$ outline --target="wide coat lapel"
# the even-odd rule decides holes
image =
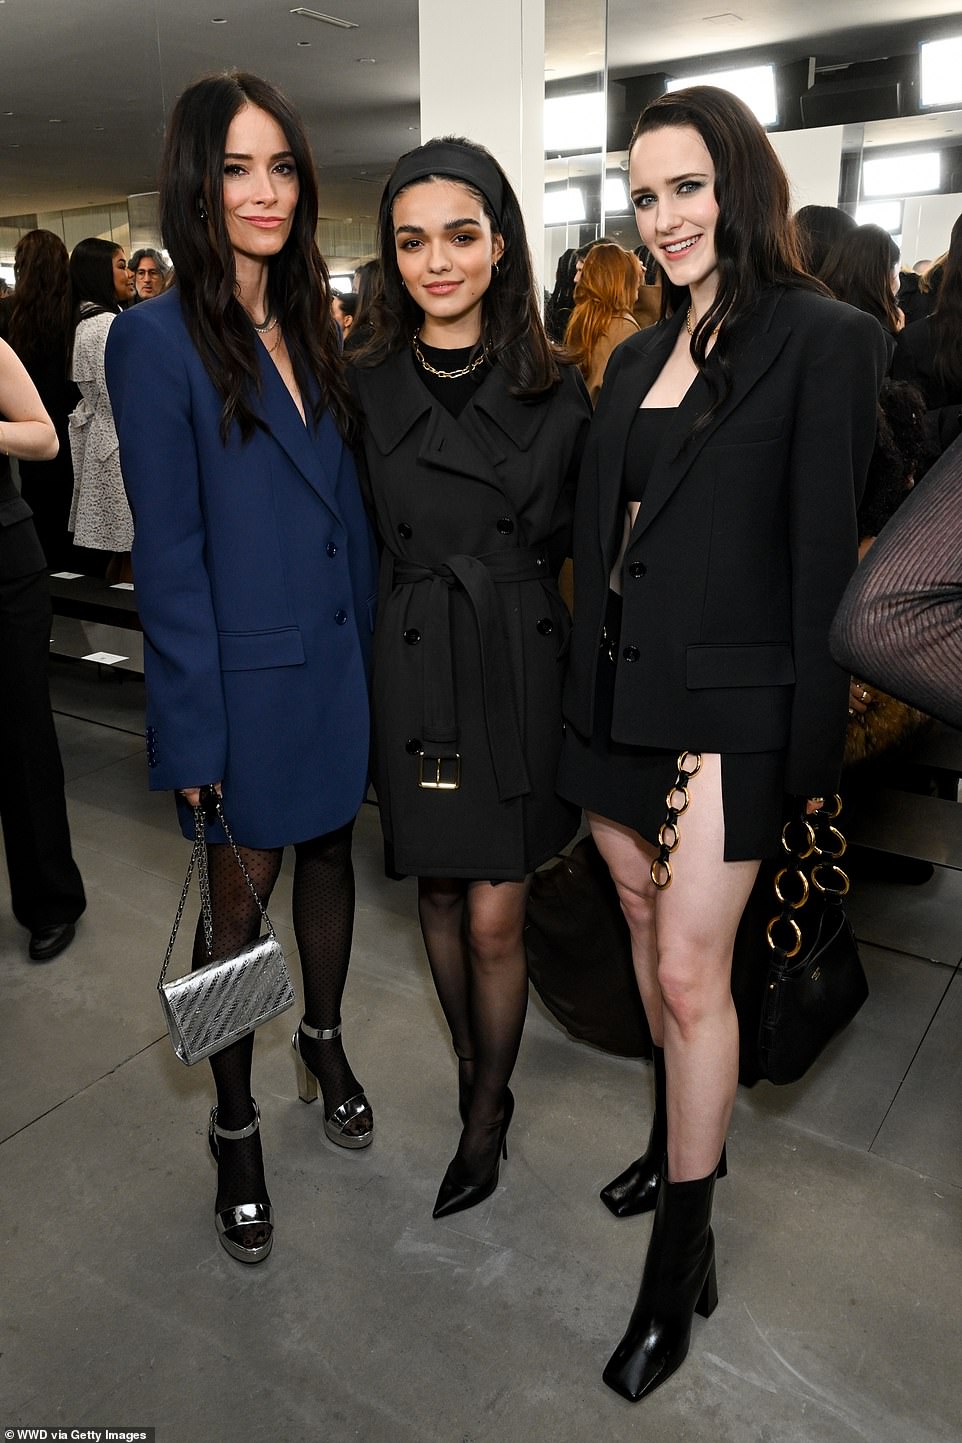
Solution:
[[[782,291],[772,288],[761,297],[750,325],[731,360],[731,389],[709,422],[696,431],[691,428],[710,402],[710,389],[705,379],[697,378],[673,417],[647,482],[632,532],[632,540],[643,534],[666,504],[700,455],[704,447],[742,404],[779,355],[790,334],[790,326],[777,324],[776,309]],[[637,406],[650,386],[648,381],[635,402]]]
[[[498,366],[493,369],[458,418],[452,417],[419,380],[407,353],[399,351],[376,367],[355,372],[363,400],[366,425],[378,450],[386,455],[397,449],[423,417],[428,417],[418,442],[417,463],[445,475],[462,475],[502,490],[504,484],[496,469],[506,458],[505,441],[526,450],[543,422],[546,407],[527,407],[508,394],[506,377]],[[476,414],[482,412],[496,423],[494,428],[483,424]]]
[[[339,519],[340,515],[336,491],[343,443],[329,412],[325,411],[320,423],[316,423],[312,413],[318,395],[313,384],[302,398],[307,418],[307,425],[302,419],[292,396],[265,348],[258,344],[261,388],[256,409],[267,427],[271,436],[284,451],[295,467]]]

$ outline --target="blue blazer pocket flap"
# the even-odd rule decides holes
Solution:
[[[691,645],[687,647],[687,685],[689,689],[776,686],[792,684],[795,680],[795,670],[791,647],[783,643],[758,643],[739,645]]]
[[[305,661],[304,647],[300,631],[296,626],[259,631],[231,632],[218,632],[221,667],[224,671],[251,670],[300,665]]]

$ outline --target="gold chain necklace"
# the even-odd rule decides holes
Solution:
[[[419,329],[416,330],[412,339],[412,345],[415,357],[424,370],[435,377],[443,379],[459,379],[471,374],[483,363],[486,358],[483,349],[475,359],[464,367],[452,371],[441,370],[433,366],[424,356],[419,344],[420,334]]]
[[[693,312],[693,307],[690,303],[686,313],[686,328],[689,337],[692,337],[694,329],[692,322]],[[711,341],[719,333],[720,325],[713,328],[708,340]]]

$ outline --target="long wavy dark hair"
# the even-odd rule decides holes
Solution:
[[[55,356],[62,361],[62,370],[66,375],[73,327],[73,311],[68,252],[62,240],[50,231],[38,229],[25,233],[18,242],[13,256],[17,282],[11,309],[8,333],[9,342],[29,371],[46,356]]]
[[[934,372],[941,384],[950,391],[962,390],[962,215],[953,224],[948,252],[943,265],[937,301],[929,322],[934,346]]]
[[[72,295],[72,311],[75,326],[82,305],[88,314],[106,313],[119,314],[122,308],[116,293],[114,278],[114,258],[123,248],[116,243],[96,237],[87,237],[76,244],[70,254],[69,267]]]
[[[503,169],[484,147],[459,137],[443,137],[445,143],[463,146],[485,156],[500,174],[503,190],[502,214],[499,221],[482,193],[464,179],[457,179],[482,206],[494,232],[501,235],[505,249],[482,303],[481,342],[490,361],[501,365],[509,378],[511,394],[522,399],[533,399],[551,390],[560,380],[559,364],[546,335],[541,317],[540,295],[534,277],[520,205]],[[372,307],[373,335],[350,359],[358,366],[375,366],[392,354],[408,348],[424,314],[405,290],[397,263],[389,180],[381,200],[378,223],[381,282]],[[450,181],[455,177],[441,175],[411,182],[415,186],[435,180]]]
[[[225,441],[235,422],[246,440],[262,422],[252,406],[260,385],[256,332],[239,301],[234,254],[224,219],[223,178],[227,131],[237,112],[248,104],[269,113],[283,131],[296,167],[300,190],[290,235],[282,250],[268,261],[267,304],[281,324],[297,382],[305,397],[317,386],[316,421],[328,407],[343,436],[350,433],[351,409],[340,361],[328,273],[315,241],[319,201],[314,164],[303,124],[287,98],[271,84],[248,73],[233,72],[202,78],[182,93],[171,116],[160,166],[160,217],[163,240],[173,262],[185,323],[210,377],[223,400],[220,431]]]
[[[893,336],[899,328],[899,312],[892,286],[892,274],[900,259],[900,252],[891,235],[876,224],[865,224],[843,236],[833,245],[818,275],[835,297],[875,317]]]
[[[641,136],[663,128],[690,127],[697,132],[710,154],[715,170],[714,193],[719,209],[714,236],[719,282],[713,303],[694,327],[690,348],[693,361],[706,378],[712,393],[712,405],[695,425],[703,428],[731,390],[731,359],[762,291],[774,284],[825,293],[825,287],[805,271],[790,213],[789,182],[764,130],[748,107],[731,93],[712,86],[695,86],[656,98],[644,108],[632,135],[628,153]],[[688,292],[672,286],[663,274],[663,308],[666,314],[688,301]],[[707,349],[712,335],[724,320],[711,353],[711,364],[706,371]]]

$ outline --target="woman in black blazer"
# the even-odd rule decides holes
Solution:
[[[947,414],[932,416],[929,421],[932,437],[943,449],[959,434],[962,405],[962,215],[954,224],[934,308],[931,314],[913,322],[898,336],[892,368],[893,379],[910,381],[922,391],[928,411]]]
[[[626,1334],[605,1370],[605,1382],[633,1400],[657,1387],[684,1360],[695,1306],[707,1316],[716,1298],[711,1203],[737,1081],[737,1021],[729,987],[733,938],[761,858],[777,847],[785,792],[807,799],[810,812],[836,787],[845,733],[847,678],[832,662],[826,642],[833,611],[856,561],[855,505],[873,447],[877,395],[887,358],[883,333],[875,319],[830,299],[800,267],[789,219],[789,185],[763,131],[741,101],[715,88],[698,87],[653,101],[638,122],[630,150],[631,191],[641,239],[659,261],[677,299],[672,318],[624,343],[612,357],[590,436],[579,489],[575,529],[575,619],[564,705],[568,728],[560,782],[562,794],[583,804],[628,918],[639,987],[655,1044],[656,1110],[648,1151],[602,1194],[616,1215],[656,1209],[642,1287]]]
[[[373,769],[392,869],[419,877],[419,917],[429,961],[459,1063],[460,1142],[437,1195],[435,1218],[475,1205],[493,1192],[514,1103],[508,1086],[522,1034],[528,986],[523,930],[530,874],[572,838],[579,813],[556,796],[555,782],[562,737],[561,690],[569,620],[555,580],[569,549],[574,480],[591,409],[577,368],[557,363],[542,328],[520,206],[501,168],[485,149],[463,140],[432,141],[401,158],[388,182],[380,210],[382,293],[375,305],[373,338],[353,356],[352,384],[364,421],[363,445],[369,489],[383,548],[373,675]]]

